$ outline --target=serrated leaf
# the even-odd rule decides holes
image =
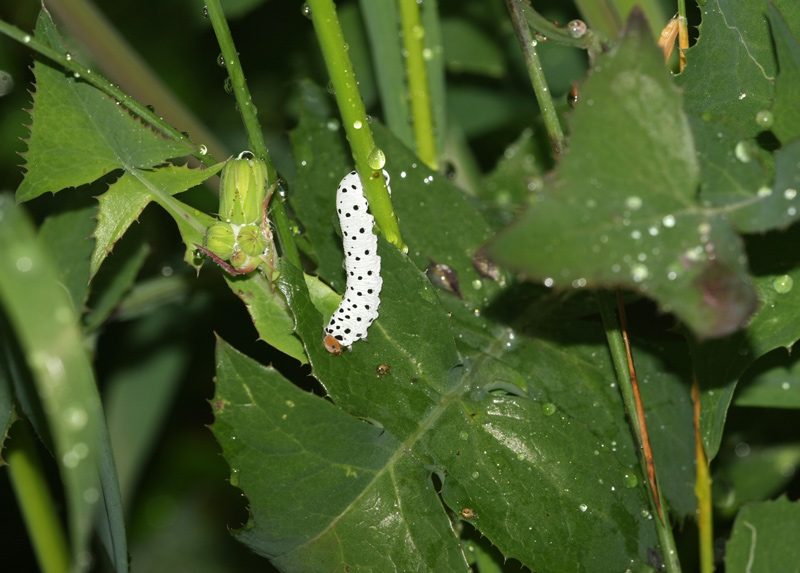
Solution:
[[[790,348],[800,337],[800,325],[796,319],[800,309],[800,290],[792,287],[800,282],[800,268],[796,267],[800,232],[795,225],[786,232],[776,232],[748,238],[760,308],[753,316],[745,329],[727,337],[699,344],[690,338],[694,368],[701,391],[701,432],[707,455],[711,459],[717,454],[729,406],[738,380],[744,372],[756,359],[770,351],[780,347]]]
[[[175,200],[172,196],[198,185],[218,172],[225,163],[220,163],[207,169],[191,169],[186,166],[178,167],[170,165],[151,171],[134,170],[126,173],[109,187],[108,191],[99,197],[98,223],[94,235],[96,243],[91,262],[91,277],[95,275],[103,261],[112,250],[115,244],[151,201],[155,201],[171,214],[176,222],[186,245],[187,253],[185,259],[188,263],[195,265],[194,258],[195,244],[203,244],[205,230],[215,219]]]
[[[704,4],[700,36],[696,45],[687,51],[687,67],[677,79],[678,85],[684,88],[687,108],[724,118],[750,136],[754,136],[762,129],[756,122],[756,113],[771,108],[775,90],[777,67],[767,16],[768,1],[764,0],[741,2],[734,0],[714,0]],[[789,21],[800,23],[800,9],[794,0],[780,0],[774,3]]]
[[[615,285],[631,288],[656,299],[665,310],[671,310],[701,336],[721,336],[738,328],[754,309],[755,295],[746,272],[741,244],[725,215],[700,208],[695,198],[698,181],[698,165],[688,122],[681,109],[680,98],[644,23],[634,16],[619,46],[608,58],[600,61],[582,89],[582,104],[574,113],[570,147],[539,198],[517,224],[505,231],[490,249],[496,258],[553,287],[604,287]]]
[[[256,271],[243,276],[224,276],[229,288],[244,302],[262,341],[270,345],[305,364],[307,361],[302,343],[294,333],[294,321],[283,297],[265,278],[260,272]]]
[[[773,133],[784,143],[800,137],[800,46],[795,36],[775,4],[769,3],[769,20],[778,60],[778,71],[775,90],[775,100],[772,108],[774,123],[772,127]]]
[[[621,486],[625,469],[612,454],[598,462],[601,440],[585,425],[566,413],[548,417],[539,403],[524,396],[493,395],[481,372],[469,363],[459,366],[448,321],[429,285],[411,261],[381,240],[379,245],[384,279],[380,318],[369,330],[369,344],[357,343],[352,352],[338,357],[326,353],[321,342],[323,318],[309,300],[302,275],[292,267],[285,267],[278,282],[297,318],[297,331],[305,343],[315,377],[322,383],[335,403],[350,414],[371,421],[397,440],[397,448],[386,468],[404,478],[391,484],[376,479],[377,492],[365,491],[360,498],[372,499],[399,496],[398,507],[413,506],[435,522],[444,515],[436,501],[414,502],[432,470],[443,475],[443,495],[448,507],[458,514],[467,507],[475,514],[469,520],[507,556],[551,570],[578,566],[577,546],[592,555],[590,569],[613,569],[623,558],[645,563],[647,546],[656,544],[652,522],[641,514],[647,503],[642,491]],[[305,566],[330,558],[364,536],[361,527],[352,541],[338,529],[336,543],[300,549],[290,559]],[[347,522],[361,523],[372,518],[371,506],[358,503],[350,510],[362,513],[360,520],[347,514]],[[432,534],[414,540],[415,544],[442,543]],[[535,495],[511,495],[522,484],[528,484]],[[384,570],[390,562],[376,561],[371,566]],[[609,507],[623,503],[623,513],[611,512]],[[378,374],[378,365],[388,366],[388,374]],[[635,547],[626,543],[625,539],[639,539]],[[535,516],[558,516],[541,522]],[[376,559],[391,550],[369,554]],[[436,504],[421,509],[416,503]]]
[[[116,169],[149,169],[171,158],[186,155],[191,151],[187,145],[167,139],[134,117],[111,98],[78,78],[70,77],[44,60],[37,61],[34,69],[37,85],[32,113],[33,124],[25,158],[27,173],[17,192],[18,201],[27,201],[47,192],[55,193],[69,187],[75,187],[92,182]],[[46,10],[42,10],[36,27],[36,38],[65,53],[68,49],[61,41]]]
[[[797,542],[797,532],[800,528],[800,502],[790,502],[786,497],[777,500],[745,506],[737,516],[730,539],[726,545],[725,572],[734,573],[756,571],[775,571],[795,569],[800,560],[800,547]]]

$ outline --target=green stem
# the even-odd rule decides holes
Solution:
[[[335,94],[347,137],[350,143],[356,167],[362,181],[371,212],[386,239],[402,251],[407,253],[407,248],[403,242],[396,216],[380,167],[373,169],[369,162],[369,156],[376,147],[369,125],[364,104],[362,100],[334,5],[333,0],[308,0],[312,20]]]
[[[253,102],[230,30],[219,0],[207,0],[206,9],[216,35],[248,137],[248,144],[255,155],[266,163],[268,175],[268,185],[272,185],[277,179],[277,173],[270,160],[257,115],[257,110]],[[279,195],[278,199],[271,201],[270,211],[283,255],[297,267],[301,268],[300,256],[292,235],[283,197]]]
[[[438,159],[436,155],[436,148],[426,65],[423,55],[424,44],[423,40],[425,31],[421,24],[419,6],[416,0],[398,0],[403,32],[403,40],[406,53],[406,65],[417,154],[424,163],[433,170],[437,169]]]
[[[611,38],[617,38],[622,28],[622,19],[617,8],[613,0],[574,0],[583,19],[592,27],[602,31]]]
[[[622,331],[616,312],[617,299],[608,290],[597,291],[596,296],[618,382],[627,416],[631,424],[640,462],[640,467],[649,495],[651,511],[661,545],[666,570],[671,573],[679,573],[681,569],[672,530],[667,519],[662,520],[657,509],[656,497],[665,515],[668,509],[659,487],[654,492],[647,477],[646,463],[642,447],[643,439],[638,417],[635,397],[629,370],[627,353]]]
[[[69,571],[70,558],[66,536],[55,509],[57,505],[52,498],[36,448],[36,444],[26,423],[21,422],[14,425],[5,455],[8,466],[8,475],[28,531],[39,566],[44,573],[60,573]]]
[[[87,0],[48,0],[47,5],[74,37],[80,41],[91,58],[115,84],[119,84],[126,92],[141,101],[145,101],[152,105],[164,119],[181,130],[190,133],[193,139],[204,143],[212,157],[226,157],[231,154],[216,137],[186,106],[139,55],[93,3]]]
[[[533,87],[549,136],[555,159],[559,159],[563,152],[564,146],[564,137],[551,95],[535,48],[536,44],[532,37],[519,0],[505,0],[522,51]]]
[[[166,122],[162,118],[109,81],[103,77],[78,63],[74,58],[51,47],[31,35],[4,21],[0,20],[0,33],[5,35],[19,42],[63,68],[82,80],[117,100],[121,104],[160,131],[171,138],[188,144],[197,150],[192,155],[206,165],[212,165],[217,162],[207,154],[207,149],[203,146],[198,147],[186,136]]]

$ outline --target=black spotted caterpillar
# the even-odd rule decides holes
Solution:
[[[380,294],[383,282],[380,275],[381,259],[377,252],[377,236],[373,233],[374,219],[368,210],[368,203],[364,195],[362,183],[356,171],[352,171],[342,179],[337,190],[337,210],[342,232],[347,280],[343,300],[325,329],[324,345],[327,350],[336,355],[341,354],[343,346],[349,349],[356,340],[365,340],[368,328],[377,319],[380,302]],[[387,187],[390,193],[388,172],[384,171]]]

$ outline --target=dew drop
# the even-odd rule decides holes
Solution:
[[[203,156],[207,155],[208,151],[207,146],[203,145],[200,145],[199,150],[198,149],[199,154]]]
[[[633,280],[638,283],[643,281],[648,278],[650,273],[648,269],[645,265],[641,264],[637,264],[632,267],[631,271],[631,275]]]
[[[626,207],[632,210],[636,210],[640,209],[642,205],[642,201],[640,197],[636,196],[631,196],[625,199],[625,203]]]
[[[312,17],[312,12],[310,7],[308,4],[304,2],[301,7],[301,12],[306,19],[311,19]]]
[[[67,61],[71,61],[73,57],[71,53],[67,52],[65,53],[65,57]]]
[[[771,196],[772,194],[772,189],[768,187],[764,186],[763,186],[757,190],[757,196],[761,198],[765,198]]]
[[[576,38],[580,38],[584,36],[587,32],[587,26],[582,20],[576,19],[571,21],[567,25],[567,30],[571,37]]]
[[[633,471],[628,471],[623,474],[623,482],[626,488],[633,488],[637,486],[639,482],[637,475]]]
[[[546,416],[550,416],[552,415],[556,412],[557,408],[554,403],[544,403],[541,405],[542,413]]]
[[[793,286],[793,278],[787,274],[782,276],[776,277],[773,281],[773,287],[777,293],[781,294],[785,294],[791,291]]]
[[[209,14],[207,6],[204,5],[202,11],[203,17],[207,19],[209,18]]]
[[[334,85],[332,81],[329,81],[327,85],[327,91],[331,94],[335,94],[336,92]]]
[[[580,504],[579,508],[581,512],[586,512],[588,508],[589,507],[585,504]]]
[[[30,257],[24,256],[19,258],[16,262],[16,266],[17,270],[24,273],[30,271],[33,267],[33,262]]]
[[[357,130],[361,129],[363,125],[361,121],[359,120],[357,120],[353,122],[353,128]]]
[[[459,434],[460,439],[465,441],[468,440],[469,437],[468,432],[462,430]]]
[[[769,129],[773,125],[774,121],[774,116],[772,112],[768,110],[760,110],[756,115],[755,122],[761,127],[765,129]]]
[[[217,58],[217,65],[222,68],[225,68],[226,66],[225,58],[223,54],[221,53],[220,53]]]
[[[31,36],[29,35],[25,35],[23,38],[23,42],[27,44],[28,43],[31,41]]]
[[[795,198],[797,194],[797,190],[792,188],[791,188],[784,190],[784,195],[785,199],[790,200],[794,199]]]
[[[676,223],[676,220],[674,216],[670,214],[663,217],[662,222],[665,227],[670,228],[674,227]]]
[[[739,141],[735,147],[735,155],[737,159],[743,163],[749,163],[752,159],[750,146],[748,142],[744,141]]]
[[[225,91],[229,94],[233,94],[234,93],[234,89],[232,79],[229,77],[227,77],[224,82],[223,86]]]
[[[379,170],[383,168],[386,162],[386,158],[384,153],[379,147],[374,147],[368,156],[368,163],[370,167],[374,170]]]

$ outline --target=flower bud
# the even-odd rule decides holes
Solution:
[[[258,223],[262,221],[267,191],[267,168],[263,161],[253,158],[242,157],[248,152],[243,152],[238,158],[230,159],[222,170],[220,184],[220,210],[219,215],[222,220],[237,225],[242,225],[252,223]]]
[[[235,243],[235,237],[233,229],[229,223],[221,222],[216,222],[207,229],[205,239],[205,247],[211,252],[224,260],[229,259],[233,252]]]
[[[241,227],[238,232],[237,239],[237,243],[240,249],[246,254],[252,256],[263,255],[269,244],[268,240],[264,232],[258,224],[249,224]]]

